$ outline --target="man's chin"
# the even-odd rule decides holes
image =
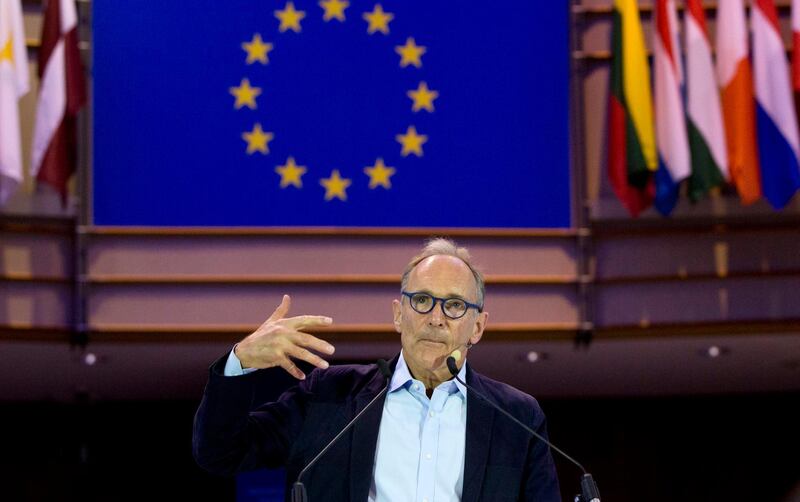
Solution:
[[[419,355],[416,359],[423,370],[431,373],[435,372],[439,372],[442,368],[446,368],[446,359],[450,354],[451,350],[447,343],[427,340],[418,340],[416,348],[421,350],[414,351]]]

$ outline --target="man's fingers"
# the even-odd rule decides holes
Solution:
[[[288,357],[284,357],[279,364],[282,368],[286,370],[289,374],[300,380],[305,380],[305,375]]]
[[[285,320],[287,325],[299,331],[310,328],[330,326],[333,322],[332,318],[326,316],[310,315],[300,315]]]
[[[321,353],[330,355],[334,353],[335,347],[331,344],[321,339],[307,333],[298,331],[293,333],[291,338],[293,343],[297,346],[307,348]]]
[[[272,322],[284,318],[288,312],[290,308],[291,304],[291,299],[289,295],[283,294],[282,300],[280,304],[276,309],[270,316],[265,323]]]
[[[323,369],[327,369],[330,365],[320,357],[306,349],[301,347],[295,346],[289,350],[288,353],[291,357],[305,361],[319,368]]]

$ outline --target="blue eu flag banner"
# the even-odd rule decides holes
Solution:
[[[235,226],[502,227],[547,228],[570,226],[568,2],[517,0],[491,2],[443,0],[321,1],[210,0],[151,2],[128,0],[93,1],[93,222],[99,225]]]

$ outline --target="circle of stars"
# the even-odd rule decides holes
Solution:
[[[401,157],[416,156],[421,158],[424,154],[423,146],[428,142],[428,136],[417,131],[415,125],[411,124],[402,132],[395,135],[395,139],[399,144]],[[246,145],[245,151],[247,155],[259,154],[270,155],[269,144],[275,137],[274,132],[263,130],[261,123],[256,122],[250,131],[243,132],[241,136]],[[302,30],[302,22],[307,13],[296,8],[293,1],[286,1],[284,8],[273,11],[278,23],[278,32],[282,34],[289,32],[300,34]],[[245,64],[249,66],[254,64],[269,65],[269,53],[274,49],[273,43],[264,41],[260,33],[254,33],[250,40],[241,43],[242,50],[246,53]],[[385,11],[380,3],[376,3],[370,11],[363,12],[361,18],[367,23],[366,32],[369,36],[390,34],[390,24],[394,19],[394,13]],[[309,171],[306,166],[299,165],[293,156],[289,156],[283,164],[275,167],[274,171],[280,177],[279,186],[282,190],[291,187],[303,189],[302,177]],[[427,47],[418,45],[413,37],[407,37],[404,44],[395,46],[394,51],[399,57],[399,68],[421,69],[423,65],[422,57],[427,53]],[[324,201],[347,201],[347,188],[352,185],[352,179],[342,177],[339,169],[333,169],[328,177],[319,178],[319,183],[325,190]],[[234,110],[245,108],[257,110],[257,99],[262,95],[262,89],[251,84],[248,78],[242,78],[238,86],[229,87],[229,92],[234,98]],[[416,89],[409,89],[406,94],[411,101],[411,111],[415,114],[422,112],[433,113],[435,109],[434,102],[439,96],[439,92],[429,88],[425,81],[420,81]],[[368,189],[391,189],[391,178],[396,172],[396,168],[386,165],[382,157],[377,157],[373,165],[364,167],[363,172],[368,178]],[[322,10],[322,19],[326,22],[336,21],[343,24],[347,19],[346,10],[351,6],[347,0],[321,0],[317,3]]]

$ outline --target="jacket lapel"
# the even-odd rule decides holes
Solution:
[[[478,500],[485,473],[492,435],[491,434],[495,412],[493,408],[482,399],[467,390],[467,415],[465,449],[464,482],[462,496],[462,502],[474,502]],[[467,383],[483,394],[485,393],[479,377],[467,366]]]
[[[354,501],[365,501],[368,497],[374,463],[378,434],[386,395],[384,394],[360,419],[353,427],[350,462],[350,499]],[[374,376],[363,389],[359,392],[354,401],[353,417],[359,412],[386,386],[386,382],[380,371],[376,370]],[[399,354],[389,363],[393,371],[396,366]]]

